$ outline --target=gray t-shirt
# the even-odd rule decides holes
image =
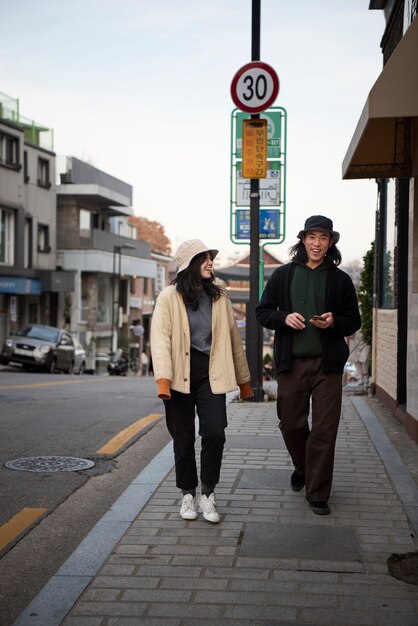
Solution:
[[[211,330],[212,326],[212,304],[209,296],[204,291],[199,297],[199,308],[195,312],[188,306],[186,306],[190,330],[191,342],[191,346],[192,348],[209,355],[210,355],[212,334]]]

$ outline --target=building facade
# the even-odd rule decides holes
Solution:
[[[401,420],[412,438],[418,442],[418,312],[418,25],[416,0],[370,0],[369,9],[384,11],[386,24],[381,43],[383,58],[383,70],[372,87],[343,162],[343,179],[367,178],[376,180],[377,200],[374,272],[375,276],[372,366],[372,380],[375,393]]]
[[[134,321],[143,325],[143,310],[144,298],[136,292],[140,283],[152,301],[158,263],[151,258],[151,245],[136,238],[136,232],[128,225],[128,217],[132,215],[132,186],[74,157],[66,157],[60,168],[60,183],[57,188],[57,262],[61,270],[75,272],[75,288],[73,292],[64,294],[59,303],[59,319],[72,332],[78,335],[86,346],[91,348],[96,354],[112,352],[118,347],[126,347],[135,339],[130,330]]]
[[[18,100],[0,93],[0,343],[2,344],[7,335],[25,323],[57,324],[57,303],[59,295],[74,288],[74,275],[56,269],[56,210],[55,155],[53,151],[53,130],[20,115]]]

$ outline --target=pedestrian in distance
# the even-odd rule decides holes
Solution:
[[[204,519],[212,523],[217,523],[221,520],[216,508],[215,488],[219,481],[225,440],[225,429],[227,425],[226,393],[240,388],[241,399],[247,399],[253,396],[249,370],[230,300],[224,290],[216,284],[213,269],[213,260],[219,251],[209,248],[199,239],[190,239],[181,244],[175,255],[178,265],[177,274],[171,285],[164,289],[157,298],[151,326],[151,346],[154,374],[158,390],[158,397],[164,401],[167,427],[173,439],[176,480],[176,486],[183,491],[180,516],[187,521],[198,518],[198,506],[196,498],[198,479],[195,449],[195,418],[197,413],[201,439],[200,472],[201,489],[200,506]]]
[[[149,370],[149,358],[144,349],[141,353],[140,358],[141,372],[141,376],[148,376]]]
[[[329,500],[332,483],[336,440],[341,411],[343,370],[349,354],[346,337],[354,334],[362,326],[355,289],[350,276],[340,269],[341,254],[336,245],[341,237],[334,229],[331,218],[315,215],[308,218],[297,236],[299,241],[290,248],[291,261],[275,270],[268,281],[256,310],[257,321],[264,327],[275,330],[274,357],[277,376],[277,412],[284,441],[294,465],[291,481],[292,491],[300,491],[306,485],[306,498],[313,512],[322,516],[330,513]],[[312,420],[309,426],[310,401],[312,405]]]

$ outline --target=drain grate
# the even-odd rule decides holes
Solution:
[[[407,583],[418,585],[418,552],[410,552],[403,554],[392,554],[392,556],[387,559],[389,573],[396,578]]]
[[[5,467],[13,470],[33,472],[41,473],[78,471],[88,469],[96,465],[92,460],[74,457],[58,456],[38,456],[36,457],[26,457],[10,460],[5,463]]]

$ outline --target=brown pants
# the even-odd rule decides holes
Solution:
[[[321,357],[307,357],[305,358],[293,358],[291,370],[278,375],[277,411],[281,431],[287,448],[297,472],[305,475],[306,497],[308,501],[328,501],[331,491],[336,440],[341,411],[342,391],[342,375],[337,373],[324,373],[321,369]],[[310,406],[310,398],[312,398],[312,424],[309,428],[308,418]]]

